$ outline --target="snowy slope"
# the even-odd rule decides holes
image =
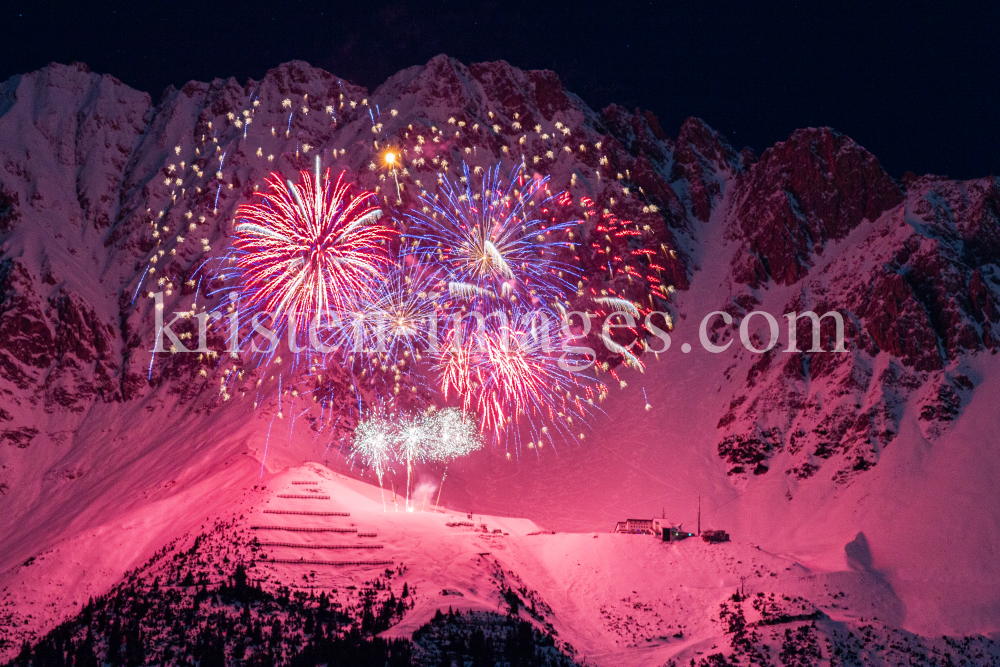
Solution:
[[[128,581],[176,587],[185,576],[214,585],[226,582],[234,562],[246,563],[248,576],[269,591],[288,590],[327,595],[331,603],[347,610],[384,570],[398,575],[391,588],[397,595],[405,582],[409,607],[383,637],[409,638],[443,609],[508,614],[527,620],[556,639],[554,645],[581,663],[601,665],[657,665],[737,650],[743,640],[733,634],[723,610],[736,608],[760,632],[753,649],[776,655],[793,643],[781,633],[790,627],[812,642],[827,641],[824,655],[848,647],[847,633],[876,633],[861,643],[875,665],[894,656],[880,642],[892,643],[895,651],[935,647],[958,657],[983,649],[990,660],[1000,659],[1000,647],[979,640],[963,653],[943,641],[912,636],[895,630],[902,612],[900,601],[882,575],[863,568],[833,572],[808,567],[788,555],[777,555],[750,543],[707,544],[694,538],[672,545],[650,536],[601,533],[550,533],[527,520],[439,511],[404,512],[391,495],[312,463],[276,474],[193,531],[165,544],[148,563],[138,563]],[[47,589],[31,589],[31,577],[23,576],[14,595],[29,593],[38,600],[67,593],[57,576],[95,567],[95,563],[59,563],[75,553],[92,551],[109,536],[103,532],[46,553],[25,569],[46,568],[51,579]],[[176,565],[184,553],[194,554],[205,538],[211,548],[194,568]],[[125,524],[119,535],[142,527]],[[733,592],[742,591],[743,599],[734,601]],[[295,627],[285,619],[286,633]],[[516,595],[518,609],[510,610]]]

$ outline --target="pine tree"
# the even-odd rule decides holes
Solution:
[[[92,643],[92,639],[90,636],[76,648],[74,659],[74,667],[98,667],[98,660]]]
[[[121,631],[120,619],[116,616],[110,630],[107,642],[107,662],[113,665],[121,665],[121,656],[120,654],[122,638]]]
[[[234,588],[238,591],[240,591],[246,587],[247,579],[246,569],[242,563],[237,565],[233,578]]]

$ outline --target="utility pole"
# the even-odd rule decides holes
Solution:
[[[701,510],[700,495],[699,493],[698,502],[698,510],[697,531],[699,537],[700,535],[700,518]]]

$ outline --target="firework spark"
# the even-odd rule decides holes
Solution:
[[[397,263],[385,276],[366,299],[358,317],[351,322],[348,334],[353,337],[353,348],[373,350],[396,360],[402,355],[414,355],[426,343],[436,312],[435,300],[438,295],[435,291],[435,277],[422,267],[411,267],[407,265],[410,257],[400,256]]]
[[[381,485],[382,479],[390,464],[394,446],[394,430],[390,421],[382,416],[374,416],[359,423],[355,429],[353,451],[361,460],[363,464],[371,468],[375,473]]]
[[[446,408],[440,411],[429,413],[427,419],[432,431],[429,456],[432,460],[445,463],[444,469],[435,504],[435,510],[440,502],[441,494],[448,469],[448,463],[457,458],[466,456],[483,446],[483,440],[470,419],[460,411],[452,408]]]
[[[459,410],[452,408],[446,408],[441,410],[428,413],[424,422],[430,433],[428,456],[431,460],[446,463],[460,457],[466,456],[483,447],[483,442],[472,421],[464,416]]]

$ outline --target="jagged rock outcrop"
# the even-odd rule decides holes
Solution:
[[[783,258],[782,265],[795,275],[806,272],[795,297],[782,303],[782,312],[837,311],[844,317],[848,352],[844,354],[783,353],[777,348],[752,364],[747,379],[748,392],[721,418],[719,454],[730,462],[733,473],[768,472],[770,460],[780,451],[786,456],[785,471],[802,479],[815,475],[828,459],[836,458],[834,478],[844,481],[872,467],[899,431],[905,403],[917,399],[922,431],[931,440],[967,405],[974,383],[962,369],[966,356],[995,351],[997,336],[995,302],[999,286],[992,244],[999,233],[995,178],[960,183],[932,177],[912,180],[901,203],[881,213],[875,204],[871,219],[859,205],[824,219],[852,221],[859,235],[852,245],[836,247],[824,259],[818,249],[811,265],[793,259],[810,257],[805,246],[786,252],[772,249],[762,256]],[[802,349],[811,341],[812,325],[805,319],[797,324],[797,338]],[[825,321],[822,348],[833,349],[833,319]],[[745,314],[760,302],[748,295],[747,307],[732,310],[737,315]],[[746,287],[754,288],[764,276],[754,274]]]
[[[814,255],[821,254],[828,242],[842,239],[864,219],[874,220],[882,212],[900,203],[902,196],[899,186],[883,171],[877,159],[850,139],[827,128],[797,130],[788,140],[765,151],[758,162],[739,178],[735,187],[738,192],[730,217],[729,235],[740,244],[733,262],[733,276],[736,281],[756,288],[769,281],[790,286],[807,275]]]

